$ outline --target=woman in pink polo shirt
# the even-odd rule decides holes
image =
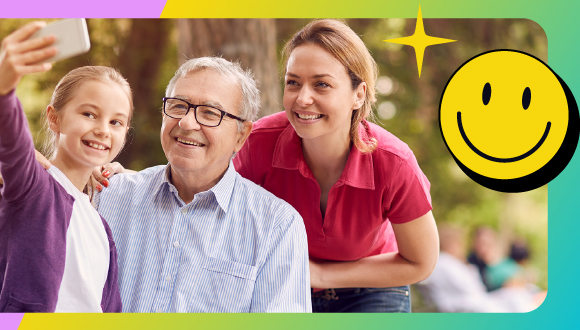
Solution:
[[[438,254],[438,237],[429,194],[429,183],[407,145],[382,128],[366,121],[375,102],[375,83],[378,73],[376,64],[362,40],[344,23],[334,20],[315,20],[297,32],[284,48],[285,66],[284,113],[280,112],[257,121],[247,142],[233,161],[238,172],[294,206],[303,217],[308,237],[313,307],[313,312],[410,312],[409,285],[427,278],[436,264]]]

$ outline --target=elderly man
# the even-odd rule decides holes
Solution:
[[[242,70],[239,65],[220,58],[207,57],[189,60],[180,67],[167,87],[163,108],[163,123],[161,129],[161,143],[169,164],[150,168],[134,174],[122,174],[113,176],[110,186],[94,198],[98,211],[110,224],[119,254],[119,279],[124,312],[311,312],[307,243],[305,230],[301,217],[290,205],[237,174],[231,160],[249,135],[259,107],[259,93],[251,74]]]

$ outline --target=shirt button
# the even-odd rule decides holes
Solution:
[[[182,214],[186,215],[188,211],[186,210],[188,209],[182,209],[181,212]]]
[[[174,247],[177,248],[179,247],[179,242],[177,241],[176,240],[173,244]]]
[[[160,308],[156,310],[157,313],[161,313],[163,311],[162,308]]]
[[[168,283],[169,282],[171,281],[171,275],[167,275],[165,279]]]

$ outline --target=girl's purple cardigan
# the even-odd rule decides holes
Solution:
[[[0,191],[0,267],[0,312],[54,312],[64,271],[66,248],[66,233],[69,225],[74,199],[65,190],[35,159],[33,142],[21,104],[12,90],[8,95],[0,96],[0,171],[5,182]],[[110,228],[102,218],[108,239],[110,251],[109,270],[102,297],[101,305],[103,312],[121,312],[121,301],[117,275],[117,253]]]

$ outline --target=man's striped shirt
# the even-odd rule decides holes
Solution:
[[[94,198],[98,211],[110,224],[118,252],[119,281],[124,312],[311,312],[307,239],[302,218],[290,205],[253,183],[241,177],[230,162],[229,168],[219,182],[210,190],[196,194],[194,200],[187,205],[181,200],[175,187],[168,179],[169,166],[156,166],[134,174],[118,174],[111,179],[110,186]]]

